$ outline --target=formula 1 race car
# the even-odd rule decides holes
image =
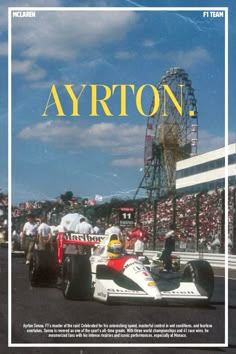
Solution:
[[[131,254],[127,254],[124,250],[118,235],[85,235],[72,232],[60,232],[58,238],[57,265],[55,268],[55,257],[50,262],[50,257],[40,254],[41,251],[36,250],[33,255],[29,270],[31,283],[33,286],[40,285],[43,274],[52,279],[56,274],[61,276],[61,287],[65,298],[75,300],[84,300],[92,298],[105,302],[126,302],[130,301],[135,302],[139,300],[147,302],[160,302],[173,300],[178,302],[185,301],[204,304],[209,302],[212,296],[214,287],[214,276],[213,271],[209,263],[204,260],[196,260],[188,262],[181,272],[177,267],[175,272],[165,272],[156,259],[147,264],[143,263],[143,259]],[[69,245],[74,247],[73,254],[68,252],[66,248]]]

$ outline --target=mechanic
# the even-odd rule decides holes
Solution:
[[[22,232],[22,238],[26,256],[26,264],[29,264],[30,262],[31,257],[33,248],[35,244],[37,232],[37,228],[38,226],[34,221],[34,219],[32,215],[30,213],[27,218],[28,221],[24,224]]]
[[[19,232],[18,233],[16,229],[14,229],[12,233],[12,246],[13,250],[19,250],[21,247],[20,243],[20,239]]]
[[[169,225],[169,230],[166,234],[164,240],[165,238],[165,242],[164,249],[160,258],[160,260],[163,260],[164,267],[164,271],[168,271],[168,272],[172,271],[172,265],[171,254],[175,249],[175,228],[173,223]]]
[[[232,238],[229,238],[232,237],[232,235],[229,237],[228,236],[228,254],[232,254],[232,250],[233,246]]]
[[[80,222],[76,225],[75,230],[76,233],[85,234],[87,235],[95,233],[94,232],[94,231],[91,224],[88,223],[84,217],[83,216],[80,220]],[[86,248],[82,248],[78,245],[68,244],[65,251],[65,254],[81,254],[82,250],[82,249],[86,250],[84,249]],[[89,248],[85,252],[85,253],[89,252]]]
[[[37,231],[38,233],[37,237],[38,247],[39,250],[49,250],[53,251],[52,242],[52,235],[50,226],[45,222],[47,220],[44,218],[42,218],[39,226]]]
[[[142,223],[140,222],[139,221],[136,225],[136,226],[132,232],[130,233],[129,238],[131,241],[134,248],[134,251],[137,256],[142,256],[144,251],[145,245],[149,240],[150,239],[147,232],[143,227]]]
[[[55,252],[56,251],[57,245],[58,231],[59,233],[58,229],[59,228],[54,225],[50,225],[51,238],[52,248]]]
[[[119,227],[115,225],[111,224],[110,224],[108,228],[105,231],[105,235],[108,236],[114,234],[120,236],[122,236],[122,233]]]
[[[215,253],[219,253],[220,251],[220,247],[221,243],[220,242],[220,238],[218,234],[217,233],[214,237],[213,235],[213,240],[210,244],[211,248],[214,254]]]
[[[75,232],[76,232],[84,234],[90,234],[94,233],[94,231],[92,227],[92,225],[90,225],[90,224],[86,222],[85,218],[81,218],[80,221],[80,223],[76,225]]]
[[[100,233],[100,229],[96,224],[93,228],[93,230],[95,234],[99,234]]]

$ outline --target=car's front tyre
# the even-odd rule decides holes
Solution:
[[[62,288],[63,294],[67,299],[76,300],[84,300],[88,299],[91,293],[91,267],[88,256],[84,255],[67,255],[64,260],[62,270]]]
[[[202,260],[194,260],[187,263],[184,269],[182,281],[187,282],[193,282],[201,295],[203,296],[207,296],[209,302],[213,294],[214,288],[214,275],[213,270],[211,266],[208,261]]]

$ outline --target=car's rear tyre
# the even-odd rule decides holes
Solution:
[[[194,260],[187,263],[184,269],[182,281],[187,282],[193,282],[196,286],[199,292],[202,296],[207,296],[208,300],[207,299],[208,302],[211,298],[213,294],[214,288],[214,274],[211,266],[208,261],[202,260]]]
[[[57,264],[55,256],[53,253],[47,250],[34,250],[34,251],[30,260],[29,269],[29,278],[31,285],[32,286],[47,285],[53,282],[55,282],[57,275]]]
[[[84,255],[69,255],[64,258],[62,273],[62,288],[63,294],[67,299],[74,300],[84,300],[88,299],[91,293],[91,265],[88,256]]]

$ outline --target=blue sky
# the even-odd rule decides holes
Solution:
[[[165,71],[171,67],[180,66],[189,74],[197,98],[199,130],[199,152],[207,151],[224,145],[224,18],[203,18],[201,11],[161,11],[70,12],[46,12],[36,12],[36,18],[13,18],[12,34],[12,182],[13,204],[27,200],[37,200],[52,199],[68,190],[72,190],[75,195],[92,198],[97,194],[102,195],[106,202],[111,196],[132,197],[142,177],[144,139],[146,119],[137,112],[132,95],[127,96],[128,117],[119,117],[119,96],[113,98],[109,104],[114,117],[106,117],[100,109],[100,117],[89,117],[90,109],[90,95],[88,90],[81,96],[80,107],[80,117],[70,117],[71,105],[63,88],[63,84],[74,84],[77,92],[82,84],[134,84],[136,88],[145,83],[157,84]],[[5,16],[0,29],[2,38],[0,48],[1,79],[0,116],[1,151],[6,150],[7,138],[7,109],[6,105],[7,61],[6,43],[7,39],[6,17],[5,6],[1,5]],[[231,7],[229,19],[229,49],[231,53],[229,63],[230,80],[229,85],[229,136],[231,142],[235,142],[235,110],[233,98],[235,94],[236,82],[231,79],[235,73],[235,31],[232,20],[236,10]],[[48,109],[48,117],[44,118],[42,116],[52,83],[57,85],[64,109],[68,116],[58,118],[53,107]],[[7,157],[4,151],[0,164],[1,170],[1,188],[7,189]],[[52,6],[72,5],[72,2],[55,1],[28,1],[27,5]],[[102,2],[103,6],[126,6],[145,5],[145,2],[118,1]],[[143,108],[147,112],[150,106],[152,95],[145,94],[143,100]],[[101,2],[73,2],[73,6],[99,6]],[[156,6],[175,6],[177,2],[167,2],[157,1]],[[195,6],[213,6],[213,2],[195,2]],[[226,1],[214,2],[214,6],[224,6]],[[11,1],[9,5],[16,6],[17,2]],[[187,4],[178,0],[178,6]]]

